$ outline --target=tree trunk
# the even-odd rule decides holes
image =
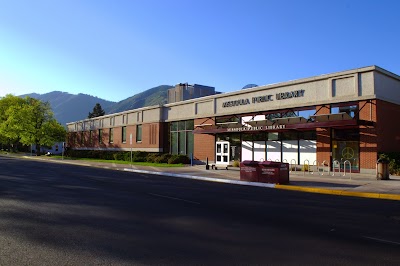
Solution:
[[[41,150],[41,145],[38,143],[36,143],[36,155],[39,156],[41,155],[40,148]]]

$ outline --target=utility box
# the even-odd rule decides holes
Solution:
[[[246,161],[241,162],[240,165],[240,180],[244,181],[255,182],[259,182],[260,170],[260,166],[258,161],[244,160]]]
[[[289,164],[287,163],[276,162],[270,161],[259,162],[260,168],[260,174],[258,183],[259,182],[267,183],[284,184],[289,184]]]

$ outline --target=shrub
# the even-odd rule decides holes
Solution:
[[[161,154],[159,155],[154,158],[154,163],[168,163],[168,160],[173,156],[170,154]]]
[[[189,164],[190,162],[190,158],[189,160],[188,156],[184,155],[174,155],[168,159],[168,164]]]
[[[116,152],[118,153],[114,153],[113,156],[114,160],[118,160],[122,161],[125,160],[125,155],[124,157],[125,153],[123,152]]]
[[[146,162],[146,158],[148,153],[146,152],[140,151],[137,151],[133,152],[132,156],[132,160],[135,162]]]
[[[379,154],[379,158],[381,159],[385,159],[389,161],[389,173],[392,175],[400,175],[400,153],[398,152],[393,152],[389,153],[383,153]]]
[[[146,162],[155,162],[156,158],[160,155],[157,153],[148,153],[146,157]]]
[[[235,167],[239,167],[240,166],[240,162],[236,160],[232,162],[234,163],[232,164],[234,168]]]

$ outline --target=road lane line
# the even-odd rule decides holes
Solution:
[[[373,240],[380,242],[387,243],[391,244],[400,245],[400,243],[398,242],[396,242],[388,240],[381,239],[372,237],[364,236],[363,237],[368,239]]]
[[[172,197],[158,194],[150,193],[147,194],[158,197],[167,198],[169,199],[182,201],[194,204],[196,204],[201,205],[199,204],[201,203],[192,201],[179,198]]]

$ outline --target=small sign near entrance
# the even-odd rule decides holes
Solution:
[[[130,135],[130,145],[132,145],[132,132]]]

